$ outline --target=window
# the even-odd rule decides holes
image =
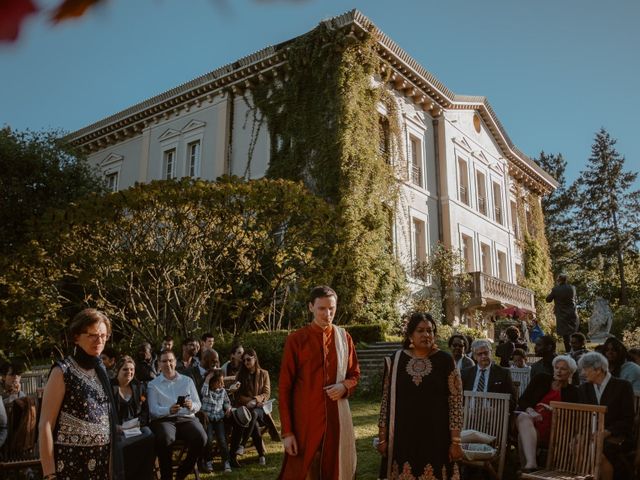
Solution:
[[[482,272],[486,274],[491,275],[491,253],[490,246],[484,243],[481,243],[481,264]]]
[[[105,175],[105,180],[107,188],[110,192],[114,192],[118,191],[118,176],[119,176],[118,172],[113,172]]]
[[[462,233],[462,251],[465,264],[465,271],[469,272],[473,271],[474,266],[473,255],[474,255],[473,250],[473,241],[471,237]]]
[[[513,231],[516,238],[520,238],[520,234],[518,226],[518,220],[517,205],[516,201],[512,200],[511,199],[510,204],[512,227]]]
[[[164,160],[163,179],[172,179],[176,177],[176,149],[172,149],[164,152]]]
[[[477,170],[476,175],[476,181],[477,201],[477,205],[478,211],[484,215],[487,215],[487,200],[485,179],[485,175]]]
[[[379,140],[378,151],[380,155],[384,158],[385,162],[389,163],[391,162],[390,155],[390,133],[389,122],[386,117],[380,116],[378,125],[379,129]]]
[[[503,223],[502,197],[500,184],[496,182],[493,182],[493,191],[494,213],[494,220],[498,223],[502,225]]]
[[[409,144],[409,150],[410,148],[409,156],[411,160],[410,164],[411,174],[411,182],[416,185],[422,186],[423,182],[422,155],[421,143],[419,139],[410,135]]]
[[[468,179],[468,175],[467,162],[461,158],[458,158],[458,178],[459,196],[459,200],[465,204],[469,206],[469,196]]]
[[[196,141],[188,144],[187,148],[189,171],[189,177],[200,177],[200,141]]]
[[[521,285],[524,281],[525,275],[524,269],[522,264],[516,262],[515,265],[516,280],[517,284]]]
[[[414,259],[414,277],[426,280],[423,270],[423,268],[419,268],[427,261],[426,248],[426,226],[425,222],[417,218],[413,218]]]
[[[500,279],[504,281],[508,281],[507,266],[507,260],[506,253],[502,251],[498,250],[497,254],[498,270],[498,275]]]

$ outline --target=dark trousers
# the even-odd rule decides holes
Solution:
[[[118,444],[122,450],[125,473],[126,480],[150,480],[154,479],[154,468],[155,458],[154,437],[152,431],[147,427],[141,427],[142,434],[137,436],[126,438],[122,437]]]
[[[156,451],[159,461],[162,480],[172,480],[172,466],[171,445],[177,440],[183,441],[187,446],[187,455],[185,459],[178,469],[177,478],[183,478],[192,471],[197,460],[203,452],[207,442],[207,435],[199,421],[193,417],[169,417],[155,420],[151,424],[151,428],[155,436]]]
[[[571,334],[567,335],[564,335],[562,336],[566,353],[568,354],[571,350],[571,346],[570,342]]]
[[[264,456],[264,450],[259,427],[257,424],[260,421],[262,421],[265,414],[262,408],[256,408],[250,411],[252,416],[251,421],[247,427],[243,428],[236,424],[233,428],[231,440],[231,456],[236,457],[236,451],[241,443],[245,445],[249,437],[251,437],[256,448],[259,456]]]
[[[207,428],[207,433],[209,442],[213,443],[214,439],[217,440],[218,448],[221,454],[222,463],[229,460],[229,452],[226,438],[225,423],[223,418],[217,421],[210,419]]]

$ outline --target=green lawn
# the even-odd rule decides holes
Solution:
[[[377,425],[379,409],[379,399],[365,399],[358,398],[350,400],[357,442],[357,457],[358,461],[357,476],[359,480],[377,479],[380,459],[379,455],[372,445],[372,441],[377,432]],[[244,456],[240,457],[240,461],[243,467],[225,475],[221,470],[218,458],[214,465],[216,469],[213,474],[201,474],[202,480],[208,480],[215,477],[222,477],[229,479],[273,480],[277,478],[283,458],[283,448],[281,442],[272,442],[266,434],[265,441],[267,449],[267,466],[259,466],[256,451],[252,448],[248,449]],[[275,422],[280,425],[276,408],[274,412]]]

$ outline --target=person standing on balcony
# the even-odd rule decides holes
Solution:
[[[556,319],[556,330],[558,335],[562,336],[566,353],[571,352],[571,344],[570,339],[572,334],[577,332],[579,323],[576,306],[576,290],[574,286],[568,283],[566,274],[560,274],[557,278],[557,283],[546,298],[547,303],[554,302],[554,312]]]

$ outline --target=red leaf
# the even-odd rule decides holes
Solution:
[[[21,25],[27,16],[38,11],[38,8],[33,4],[31,0],[0,0],[0,41],[14,41],[18,38]]]
[[[61,21],[82,16],[86,11],[87,9],[104,0],[64,0],[53,13],[52,19],[55,24]]]

